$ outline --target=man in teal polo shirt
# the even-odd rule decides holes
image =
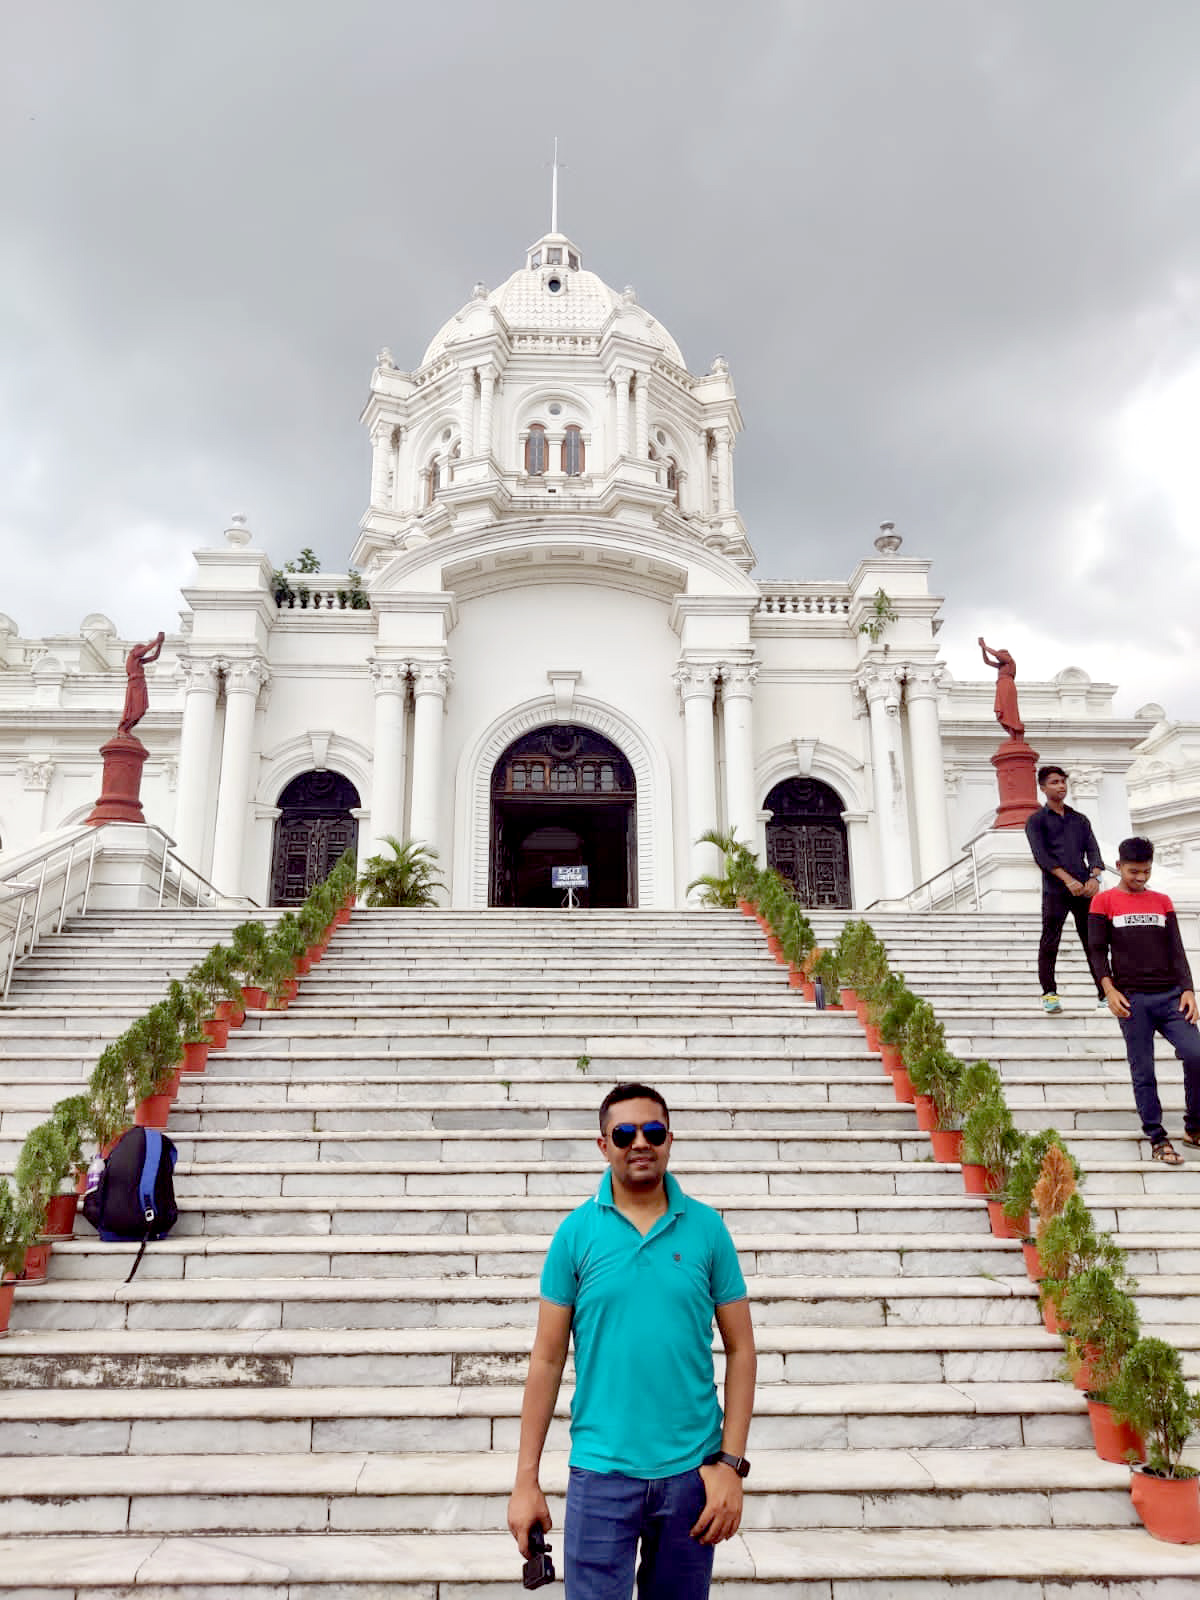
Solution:
[[[554,1235],[542,1272],[538,1323],[523,1400],[517,1473],[507,1521],[524,1557],[531,1524],[552,1525],[539,1478],[541,1456],[574,1330],[576,1386],[571,1412],[571,1450],[565,1538],[566,1600],[630,1600],[639,1541],[638,1600],[706,1600],[715,1544],[736,1534],[741,1518],[746,1443],[753,1405],[756,1359],[746,1288],[731,1238],[717,1211],[686,1196],[667,1169],[672,1138],[666,1101],[642,1083],[614,1088],[601,1103],[599,1146],[610,1166],[595,1196],[568,1216]],[[717,1399],[712,1353],[714,1315],[726,1352],[725,1416]]]

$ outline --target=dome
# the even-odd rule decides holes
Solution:
[[[514,333],[599,334],[617,313],[628,319],[625,331],[633,338],[648,343],[681,368],[686,365],[678,345],[662,325],[639,306],[631,288],[619,293],[583,267],[580,251],[565,235],[550,233],[539,240],[528,250],[526,265],[489,294],[479,284],[472,299],[442,326],[425,351],[421,366],[429,365],[458,343],[486,332],[494,308]]]

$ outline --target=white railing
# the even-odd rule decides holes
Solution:
[[[0,1000],[7,1000],[16,963],[35,950],[40,939],[48,933],[61,933],[68,917],[86,914],[95,884],[97,857],[103,842],[104,827],[84,826],[33,855],[23,856],[9,874],[0,875]],[[146,826],[146,838],[159,846],[157,906],[217,906],[223,901],[216,888],[178,855],[169,836],[155,826]]]
[[[907,910],[928,913],[937,910],[958,910],[960,894],[967,900],[967,908],[979,911],[981,904],[977,861],[973,842],[965,855],[946,868],[916,886],[900,899]],[[864,909],[868,912],[873,909],[896,908],[900,901],[876,900]]]
[[[760,582],[761,595],[757,608],[757,616],[799,616],[844,619],[849,615],[851,596],[848,587],[842,588],[830,584],[765,580]]]

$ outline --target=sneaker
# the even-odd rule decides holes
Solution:
[[[1060,1013],[1062,1010],[1062,1006],[1058,996],[1054,993],[1048,993],[1043,995],[1042,1000],[1043,1008],[1046,1013],[1051,1015]]]

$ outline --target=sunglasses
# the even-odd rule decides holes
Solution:
[[[666,1142],[668,1127],[661,1121],[656,1120],[640,1124],[625,1122],[615,1124],[610,1128],[607,1136],[618,1149],[625,1149],[631,1147],[640,1128],[649,1145],[660,1147]]]

